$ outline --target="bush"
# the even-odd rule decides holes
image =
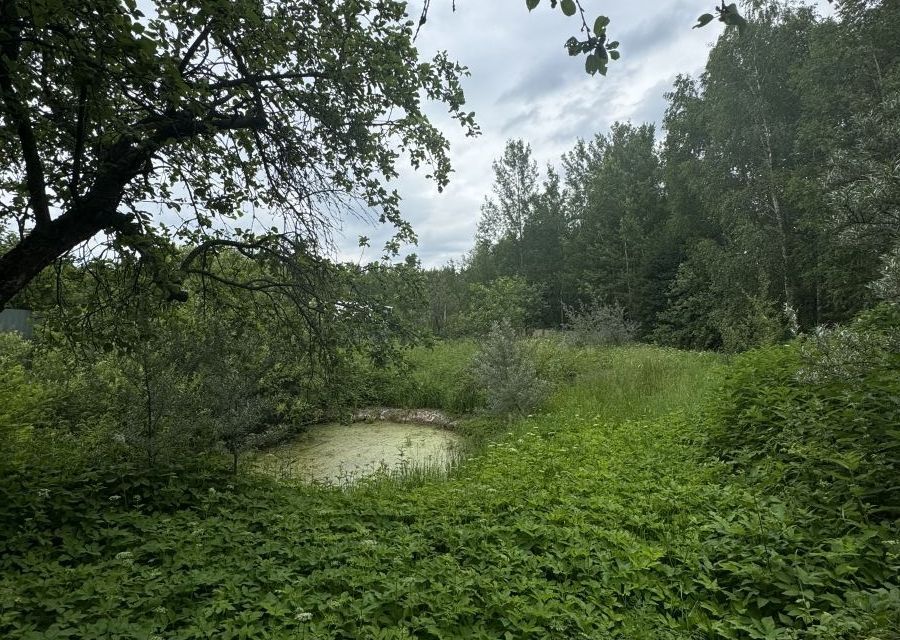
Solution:
[[[434,408],[457,414],[470,413],[483,406],[485,402],[484,394],[474,376],[471,364],[477,348],[474,342],[466,340],[440,343],[429,349],[420,348],[413,351],[411,355],[412,368],[410,373],[409,380],[413,387],[405,405],[411,408]]]
[[[0,446],[7,451],[13,449],[12,444],[26,437],[36,423],[40,421],[44,413],[43,406],[45,391],[42,385],[36,381],[27,367],[31,354],[31,345],[17,334],[11,333],[0,333]]]
[[[882,257],[882,266],[880,272],[880,277],[871,284],[870,288],[878,299],[895,303],[900,303],[900,245]]]
[[[473,283],[469,288],[470,299],[467,308],[457,321],[454,333],[471,336],[486,336],[497,322],[507,322],[517,331],[523,330],[529,323],[529,309],[533,308],[538,295],[535,287],[528,284],[524,278],[517,276],[511,277],[500,277],[485,284]]]
[[[720,455],[779,489],[795,495],[814,509],[845,523],[851,516],[861,521],[895,518],[900,514],[900,487],[896,481],[900,470],[900,364],[900,309],[886,305],[864,315],[846,328],[818,332],[816,336],[782,347],[774,347],[751,352],[739,358],[712,413],[715,428],[711,443]]]
[[[548,386],[538,378],[534,364],[522,346],[508,322],[503,322],[495,325],[473,360],[474,379],[485,391],[488,411],[495,414],[523,414],[544,400]]]
[[[621,345],[632,341],[637,331],[637,324],[626,319],[624,307],[617,303],[607,304],[595,300],[588,305],[581,304],[577,307],[563,306],[569,332],[569,338],[575,346],[600,345]]]

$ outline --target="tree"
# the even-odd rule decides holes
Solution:
[[[547,385],[538,378],[535,366],[530,355],[523,347],[508,319],[502,319],[494,323],[473,359],[472,366],[474,377],[486,395],[488,411],[495,414],[505,414],[520,415],[542,402],[547,393]]]
[[[535,290],[522,277],[508,277],[503,276],[486,284],[472,283],[469,288],[468,308],[464,313],[460,321],[463,326],[463,332],[468,335],[485,335],[490,332],[493,326],[498,323],[506,323],[513,330],[522,332],[528,325],[536,296]]]
[[[546,171],[547,176],[535,200],[532,214],[525,226],[522,244],[526,258],[525,263],[525,278],[539,289],[541,298],[540,312],[540,324],[545,327],[558,327],[564,322],[563,307],[568,292],[565,274],[566,255],[564,248],[564,242],[567,235],[567,223],[564,195],[559,174],[552,166],[548,165]]]
[[[449,170],[445,139],[421,110],[425,99],[442,101],[468,133],[476,132],[473,114],[463,111],[464,98],[459,82],[466,70],[439,53],[431,62],[419,63],[405,1],[361,0],[333,3],[261,3],[254,0],[154,0],[146,16],[134,0],[70,3],[63,0],[4,0],[0,5],[0,154],[6,161],[0,171],[0,224],[18,229],[18,241],[0,256],[0,304],[5,304],[43,269],[84,241],[97,237],[115,254],[138,254],[152,269],[157,284],[172,298],[184,298],[179,282],[204,256],[228,246],[258,260],[314,254],[334,217],[349,208],[373,210],[381,221],[395,225],[400,240],[413,234],[399,214],[397,193],[386,188],[403,150],[414,166],[427,165],[439,187],[446,183]],[[174,243],[191,243],[196,250],[176,257]]]
[[[537,193],[538,172],[536,163],[531,157],[531,146],[520,139],[507,141],[502,157],[492,163],[495,179],[493,187],[493,198],[487,197],[482,207],[482,215],[478,224],[477,237],[479,241],[489,243],[504,240],[513,245],[516,264],[512,267],[516,275],[521,275],[524,270],[524,248],[522,244],[526,226],[533,210]]]
[[[581,142],[563,158],[566,175],[573,226],[568,254],[572,270],[578,273],[582,291],[588,299],[595,298],[623,304],[630,318],[644,325],[650,325],[655,308],[646,289],[651,287],[647,268],[654,254],[653,237],[661,227],[664,216],[661,169],[654,145],[654,127],[650,125],[635,126],[628,123],[615,123],[609,135],[598,135],[589,143]]]

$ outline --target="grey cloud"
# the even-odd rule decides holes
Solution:
[[[582,66],[578,63],[581,59],[568,59],[559,51],[550,55],[546,55],[535,64],[528,65],[529,71],[513,86],[500,95],[495,104],[500,108],[510,102],[521,101],[527,101],[539,96],[545,95],[563,87],[578,79],[584,73]]]
[[[667,103],[664,94],[671,89],[674,78],[662,80],[646,92],[642,98],[639,105],[633,113],[631,119],[635,124],[648,123],[652,123],[656,125],[656,132],[658,136],[661,129],[662,120]]]
[[[475,111],[484,134],[475,140],[467,138],[441,114],[444,108],[429,109],[451,143],[451,158],[455,171],[443,195],[419,175],[404,169],[396,185],[404,199],[400,208],[419,236],[418,246],[406,250],[417,253],[425,266],[435,266],[462,255],[471,247],[483,197],[490,191],[492,180],[491,161],[502,153],[506,137],[522,137],[531,143],[535,158],[542,168],[548,161],[558,166],[559,155],[572,147],[578,137],[589,138],[599,132],[605,132],[614,120],[660,123],[665,105],[663,95],[677,72],[695,73],[705,62],[707,43],[719,33],[718,27],[696,32],[690,28],[704,7],[695,0],[633,0],[628,3],[603,3],[599,8],[612,18],[611,36],[621,41],[622,59],[611,66],[607,78],[585,76],[581,59],[569,58],[561,44],[578,30],[575,22],[544,6],[529,14],[520,1],[459,0],[457,13],[451,13],[451,2],[433,2],[429,20],[417,43],[424,58],[441,48],[470,68],[473,76],[464,81],[468,108]],[[377,258],[390,230],[347,219],[338,253],[356,261],[361,254],[355,243],[359,234],[372,237],[368,258]]]

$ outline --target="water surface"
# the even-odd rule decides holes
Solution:
[[[413,469],[444,469],[450,462],[459,436],[450,430],[426,425],[380,421],[367,423],[316,425],[296,439],[261,455],[258,460],[259,468],[280,478],[301,479],[342,485],[377,473],[396,474]]]

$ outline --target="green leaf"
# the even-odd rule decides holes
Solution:
[[[603,33],[610,22],[609,17],[600,15],[596,18],[593,29],[595,35],[599,36]]]
[[[698,23],[692,27],[694,28],[700,28],[706,25],[714,19],[714,15],[707,13],[701,15],[698,19]]]
[[[574,0],[561,0],[560,5],[563,12],[566,16],[571,16],[575,14],[577,10],[577,8]]]
[[[598,71],[599,67],[599,58],[594,54],[590,54],[586,57],[585,64],[585,69],[588,74],[594,75]]]
[[[618,60],[620,57],[620,52],[616,50],[611,50],[609,53],[609,57],[613,60]]]
[[[719,20],[729,26],[736,26],[741,33],[747,25],[746,19],[740,15],[736,4],[732,3],[727,6],[724,11],[722,11]]]
[[[536,8],[539,4],[540,0],[526,0],[526,7],[527,7],[529,11],[531,11]]]

